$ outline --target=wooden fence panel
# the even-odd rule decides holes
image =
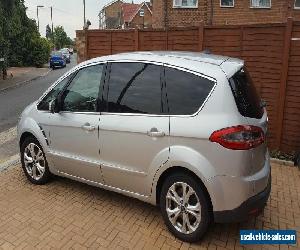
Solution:
[[[164,31],[158,31],[153,30],[149,31],[139,31],[139,50],[144,51],[166,50],[167,50],[166,41],[167,43],[167,33]]]
[[[88,59],[100,56],[109,55],[111,54],[111,34],[110,32],[96,31],[89,31],[87,37],[88,41],[87,56]]]
[[[132,30],[128,32],[124,31],[113,31],[111,34],[112,43],[111,46],[111,54],[115,54],[125,52],[130,52],[135,51],[135,41],[134,30]]]
[[[285,27],[246,27],[242,29],[242,49],[241,58],[245,60],[248,69],[255,85],[260,95],[267,103],[267,108],[269,120],[269,129],[268,140],[271,147],[276,147],[276,137],[278,122],[277,123],[278,113],[278,105],[279,89],[281,77],[282,55],[284,43]]]
[[[188,30],[174,30],[168,31],[167,46],[168,50],[179,51],[198,51],[199,46],[198,35],[198,29],[192,29]]]
[[[233,57],[240,57],[241,55],[241,32],[240,28],[215,28],[212,27],[205,29],[204,42],[204,49],[208,49],[214,53]]]
[[[290,51],[289,63],[288,76],[286,90],[286,96],[284,110],[283,126],[281,142],[281,149],[288,152],[295,150],[300,150],[300,24],[296,24],[293,28],[291,44]]]

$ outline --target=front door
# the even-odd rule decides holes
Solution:
[[[149,177],[149,173],[163,164],[168,160],[169,154],[169,118],[165,109],[165,89],[161,80],[162,71],[161,66],[141,63],[119,62],[121,63],[112,63],[109,67],[110,74],[106,81],[107,91],[106,89],[107,112],[102,113],[99,126],[101,159],[102,171],[106,185],[116,187],[128,191],[144,195],[149,195],[152,182]]]
[[[99,160],[99,142],[98,127],[100,116],[98,104],[98,97],[102,76],[103,64],[90,66],[80,69],[64,91],[61,96],[61,111],[58,113],[50,114],[50,118],[48,123],[50,134],[50,152],[53,163],[56,169],[63,173],[73,176],[96,182],[102,182],[102,178]]]

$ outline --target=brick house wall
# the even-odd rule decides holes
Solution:
[[[288,16],[293,16],[295,20],[300,20],[300,9],[294,9],[294,4],[295,0],[271,0],[271,8],[251,8],[250,4],[250,0],[234,0],[234,7],[220,7],[220,0],[212,0],[213,4],[213,8],[211,8],[211,0],[198,0],[198,8],[193,9],[189,8],[173,8],[173,0],[155,0],[153,4],[153,28],[161,28],[165,27],[165,1],[167,1],[167,21],[168,27],[195,26],[199,26],[200,23],[218,25],[231,24],[239,24],[272,23],[276,23],[285,22]]]
[[[121,24],[121,6],[123,2],[120,0],[111,4],[105,8],[105,16],[107,17],[106,22],[106,28],[118,28]]]

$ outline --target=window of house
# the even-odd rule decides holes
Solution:
[[[173,8],[197,8],[198,6],[198,0],[173,0]]]
[[[300,9],[300,0],[295,0],[295,8]]]
[[[163,114],[163,99],[162,90],[163,88],[161,80],[161,66],[141,63],[112,63],[110,71],[108,90],[108,112],[115,113],[129,113],[152,114]]]
[[[220,6],[223,7],[234,7],[234,0],[220,0]]]
[[[271,0],[250,0],[250,4],[252,8],[270,8],[271,6]]]

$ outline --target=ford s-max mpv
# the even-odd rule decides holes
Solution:
[[[160,206],[163,218],[169,230],[179,239],[190,242],[197,241],[203,236],[211,222],[230,222],[244,220],[260,211],[264,206],[270,194],[271,181],[269,155],[266,142],[267,124],[267,115],[265,107],[256,93],[254,86],[242,60],[196,52],[136,52],[100,57],[80,64],[65,74],[57,81],[35,102],[30,105],[23,111],[18,126],[18,134],[22,166],[26,176],[33,184],[45,184],[52,175],[58,175],[133,197],[152,204]]]

